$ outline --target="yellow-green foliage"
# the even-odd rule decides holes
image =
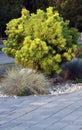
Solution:
[[[60,67],[61,63],[71,60],[74,56],[74,51],[76,50],[77,46],[76,47],[78,36],[78,32],[76,29],[70,28],[68,26],[69,22],[68,21],[64,21],[62,17],[60,17],[58,12],[53,10],[53,8],[52,7],[48,7],[45,13],[43,10],[38,9],[36,14],[32,13],[31,15],[28,10],[24,9],[22,9],[21,17],[16,19],[11,20],[7,25],[6,33],[8,36],[8,38],[4,43],[6,47],[2,50],[8,55],[14,57],[19,64],[21,64],[26,67],[33,67],[42,71],[43,72],[47,73],[45,74],[50,74],[53,72],[59,73],[61,71]]]

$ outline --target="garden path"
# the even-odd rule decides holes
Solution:
[[[58,96],[50,95],[36,96],[18,97],[1,97],[0,100],[0,130],[82,130],[82,88],[81,90],[71,93],[59,95]]]
[[[14,63],[16,61],[12,58],[7,56],[2,52],[0,50],[0,64],[5,64],[10,63]]]

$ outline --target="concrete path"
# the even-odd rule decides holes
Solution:
[[[12,58],[7,56],[2,52],[0,50],[0,64],[5,64],[10,63],[14,63],[16,61]]]
[[[0,98],[0,130],[82,130],[82,90],[79,90],[79,91],[68,94],[65,94],[57,96],[48,95],[44,96],[36,96],[18,97],[16,98],[12,97]]]
[[[1,64],[14,63],[16,61],[12,58],[7,56],[1,51],[0,52],[0,64]],[[5,46],[2,44],[0,44],[0,49],[4,48]]]

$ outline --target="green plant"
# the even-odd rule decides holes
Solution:
[[[34,94],[47,94],[48,92],[48,87],[50,86],[50,82],[48,80],[43,74],[39,74],[34,72],[30,72],[29,74],[28,69],[24,70],[26,71],[24,72],[21,71],[21,66],[20,68],[18,67],[13,67],[12,69],[8,69],[6,73],[5,77],[2,82],[0,90],[2,93],[10,95],[15,95],[22,96]]]
[[[62,78],[66,80],[71,79],[73,80],[78,79],[82,79],[82,59],[78,58],[75,58],[69,62],[66,63],[61,66],[62,70],[60,74],[59,74]]]
[[[82,83],[82,78],[76,78],[74,81],[74,83]]]
[[[78,45],[78,48],[75,53],[75,56],[79,58],[82,58],[82,45]]]
[[[78,3],[77,0],[72,0],[74,1],[70,0],[48,0],[50,6],[51,5],[52,6],[59,11],[60,15],[65,19],[71,20],[70,21],[70,26],[73,27],[78,28],[81,33],[82,31],[82,11],[81,13],[82,9],[82,5],[81,7],[82,3],[82,1],[80,0],[78,0]]]
[[[2,48],[0,48],[0,51],[2,51]]]
[[[7,25],[6,34],[8,35],[8,39],[4,41],[5,46],[7,47],[2,50],[6,53],[6,54],[15,58],[17,62],[17,63],[21,64],[26,67],[31,67],[35,69],[39,70],[49,75],[53,73],[58,73],[61,71],[60,66],[63,63],[70,60],[74,57],[74,51],[76,50],[77,46],[78,32],[76,29],[70,28],[68,27],[69,23],[68,21],[64,21],[62,17],[60,17],[58,12],[56,11],[54,11],[52,7],[48,7],[50,8],[47,8],[46,12],[42,10],[37,10],[36,14],[30,14],[28,10],[24,9],[22,11],[22,15],[20,18],[11,20]]]

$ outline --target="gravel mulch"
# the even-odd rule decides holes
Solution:
[[[63,83],[55,85],[50,88],[50,90],[49,90],[52,95],[57,95],[67,93],[71,93],[75,91],[77,91],[81,89],[82,89],[82,83],[75,83],[77,84],[70,82],[65,82],[67,83]]]

